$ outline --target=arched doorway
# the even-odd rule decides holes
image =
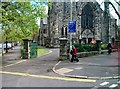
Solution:
[[[91,39],[92,40],[94,37],[94,30],[93,32],[94,24],[94,20],[93,9],[89,3],[87,4],[86,4],[82,10],[81,19],[81,26],[82,30],[81,33],[82,38],[86,39],[86,43],[89,43]]]

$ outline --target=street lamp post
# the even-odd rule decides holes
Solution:
[[[70,52],[72,49],[72,40],[71,42],[72,38],[72,33],[70,33]],[[71,1],[71,5],[70,18],[72,22],[72,0]]]
[[[70,34],[69,43],[70,43],[69,48],[69,52],[70,54],[70,52],[72,49],[72,33],[70,31],[69,36]],[[70,9],[70,19],[72,22],[72,0],[70,0],[71,4],[70,2],[71,7],[70,5],[71,8]],[[71,56],[69,53],[69,61],[70,59],[71,61]]]

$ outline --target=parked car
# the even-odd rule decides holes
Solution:
[[[0,49],[2,49],[2,43],[0,43]]]
[[[12,48],[12,44],[11,43],[7,43],[7,48],[6,46],[6,42],[4,45],[4,49],[8,48],[8,49]]]
[[[0,55],[2,55],[2,43],[0,43]]]
[[[0,53],[2,53],[2,43],[0,43]],[[3,48],[3,53],[5,53],[5,50]]]

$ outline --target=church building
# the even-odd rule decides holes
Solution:
[[[70,34],[68,31],[68,22],[72,19],[74,21],[76,21],[76,31],[75,33],[71,33],[72,37],[72,42],[75,43],[89,43],[93,40],[99,41],[107,43],[110,42],[114,42],[114,41],[116,38],[116,19],[112,16],[109,13],[107,18],[105,18],[105,16],[106,12],[101,9],[100,6],[97,1],[93,0],[95,2],[81,2],[81,0],[80,0],[76,2],[72,2],[72,5],[71,2],[52,2],[52,5],[53,6],[49,7],[48,14],[48,21],[46,30],[47,30],[45,34],[47,34],[47,36],[45,42],[43,42],[44,45],[49,44],[47,45],[54,46],[59,45],[59,38],[62,37],[67,37],[68,39],[70,38]],[[71,16],[71,9],[72,10],[72,14]],[[109,21],[105,21],[105,19],[107,20]],[[72,9],[71,8],[71,6],[72,6]],[[105,27],[108,26],[110,27]]]

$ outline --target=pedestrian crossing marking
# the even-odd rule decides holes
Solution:
[[[112,84],[112,85],[108,87],[110,88],[114,88],[118,86],[118,84]]]
[[[73,69],[77,69],[80,70],[84,68],[80,67],[77,67],[79,68],[75,68]]]
[[[62,74],[67,73],[73,71],[73,69],[65,68],[61,68],[57,70],[56,71]]]
[[[104,82],[99,85],[103,86],[109,84],[109,82]]]
[[[120,84],[120,81],[116,82]]]
[[[74,64],[81,64],[80,61],[76,63]]]
[[[68,78],[64,77],[66,78],[61,77],[51,76],[37,75],[25,73],[15,72],[10,72],[4,71],[0,71],[0,73],[4,74],[8,74],[20,76],[32,77],[39,78],[48,79],[59,80],[66,81],[70,81],[83,82],[96,82],[96,80],[90,79],[80,79],[72,78]]]
[[[20,61],[19,61],[15,63],[4,66],[1,68],[4,68],[16,65],[17,64],[19,64],[27,60],[22,60]]]

